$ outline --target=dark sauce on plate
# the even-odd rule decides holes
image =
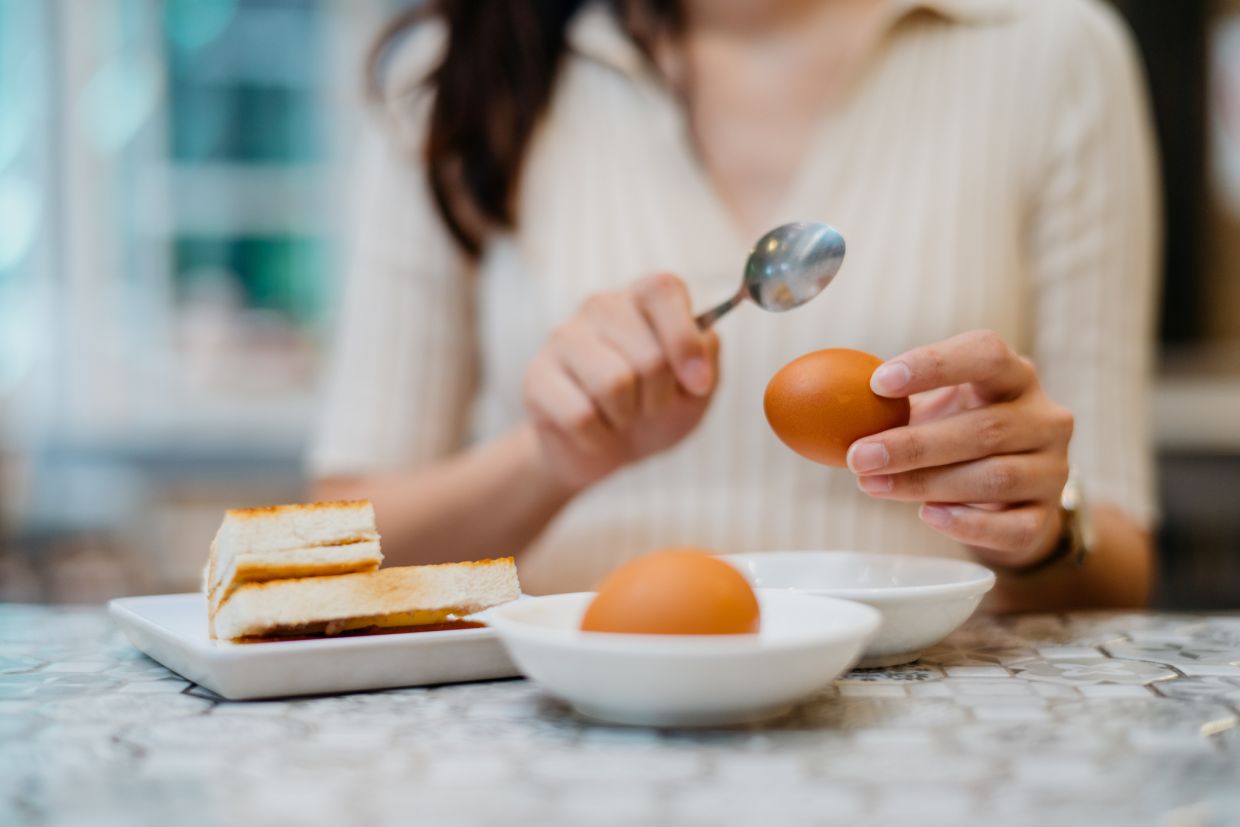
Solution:
[[[234,642],[241,643],[260,643],[334,639],[350,637],[433,632],[485,628],[486,624],[475,621],[458,620],[434,624],[415,626],[371,627],[345,631],[330,635],[320,632],[316,633],[283,635],[268,637],[245,638]]]

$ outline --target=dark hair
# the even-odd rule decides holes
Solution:
[[[438,17],[448,26],[447,48],[442,61],[426,80],[435,91],[424,150],[433,200],[450,233],[469,255],[479,254],[489,228],[514,228],[517,222],[514,204],[524,157],[531,137],[550,100],[563,54],[567,25],[586,0],[436,0],[404,12],[390,22],[376,40],[367,65],[372,94],[379,94],[384,56],[410,27],[427,18]],[[611,0],[613,10],[646,53],[657,28],[674,24],[677,19],[674,0]]]

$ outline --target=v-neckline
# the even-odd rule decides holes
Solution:
[[[695,147],[686,107],[657,75],[652,78],[668,109],[678,148],[692,171],[694,182],[710,206],[713,222],[718,225],[720,235],[747,251],[765,233],[781,224],[806,217],[798,214],[804,191],[822,161],[821,147],[858,98],[859,92],[883,53],[888,49],[894,32],[916,7],[898,3],[893,5],[873,41],[848,74],[833,101],[822,107],[809,130],[809,136],[786,184],[775,200],[775,207],[757,228],[749,228],[725,196],[718,182]]]

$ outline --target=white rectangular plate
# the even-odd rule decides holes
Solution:
[[[230,699],[237,700],[332,693],[513,677],[519,674],[492,630],[487,628],[350,636],[326,639],[236,644],[208,639],[206,600],[200,593],[122,598],[109,602],[109,611],[135,647],[181,676]]]

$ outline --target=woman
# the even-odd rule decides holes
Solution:
[[[655,547],[686,543],[716,549],[845,548],[974,557],[1002,572],[992,605],[1005,610],[1142,603],[1151,582],[1151,473],[1145,416],[1153,260],[1157,248],[1149,126],[1131,48],[1111,14],[1090,0],[615,0],[609,3],[441,0],[434,16],[385,39],[384,112],[366,147],[355,252],[323,422],[310,459],[321,497],[373,499],[388,558],[408,563],[516,554],[527,592],[587,589],[619,561]],[[877,393],[911,397],[914,423],[855,443],[846,470],[819,467],[789,452],[768,432],[759,407],[765,381],[792,357],[826,346],[855,347],[891,358],[872,380]],[[842,273],[816,302],[782,316],[743,306],[712,332],[697,332],[692,314],[734,291],[748,246],[765,230],[790,220],[828,221],[842,230],[850,249]],[[1071,463],[1090,496],[1091,533],[1061,502]]]

